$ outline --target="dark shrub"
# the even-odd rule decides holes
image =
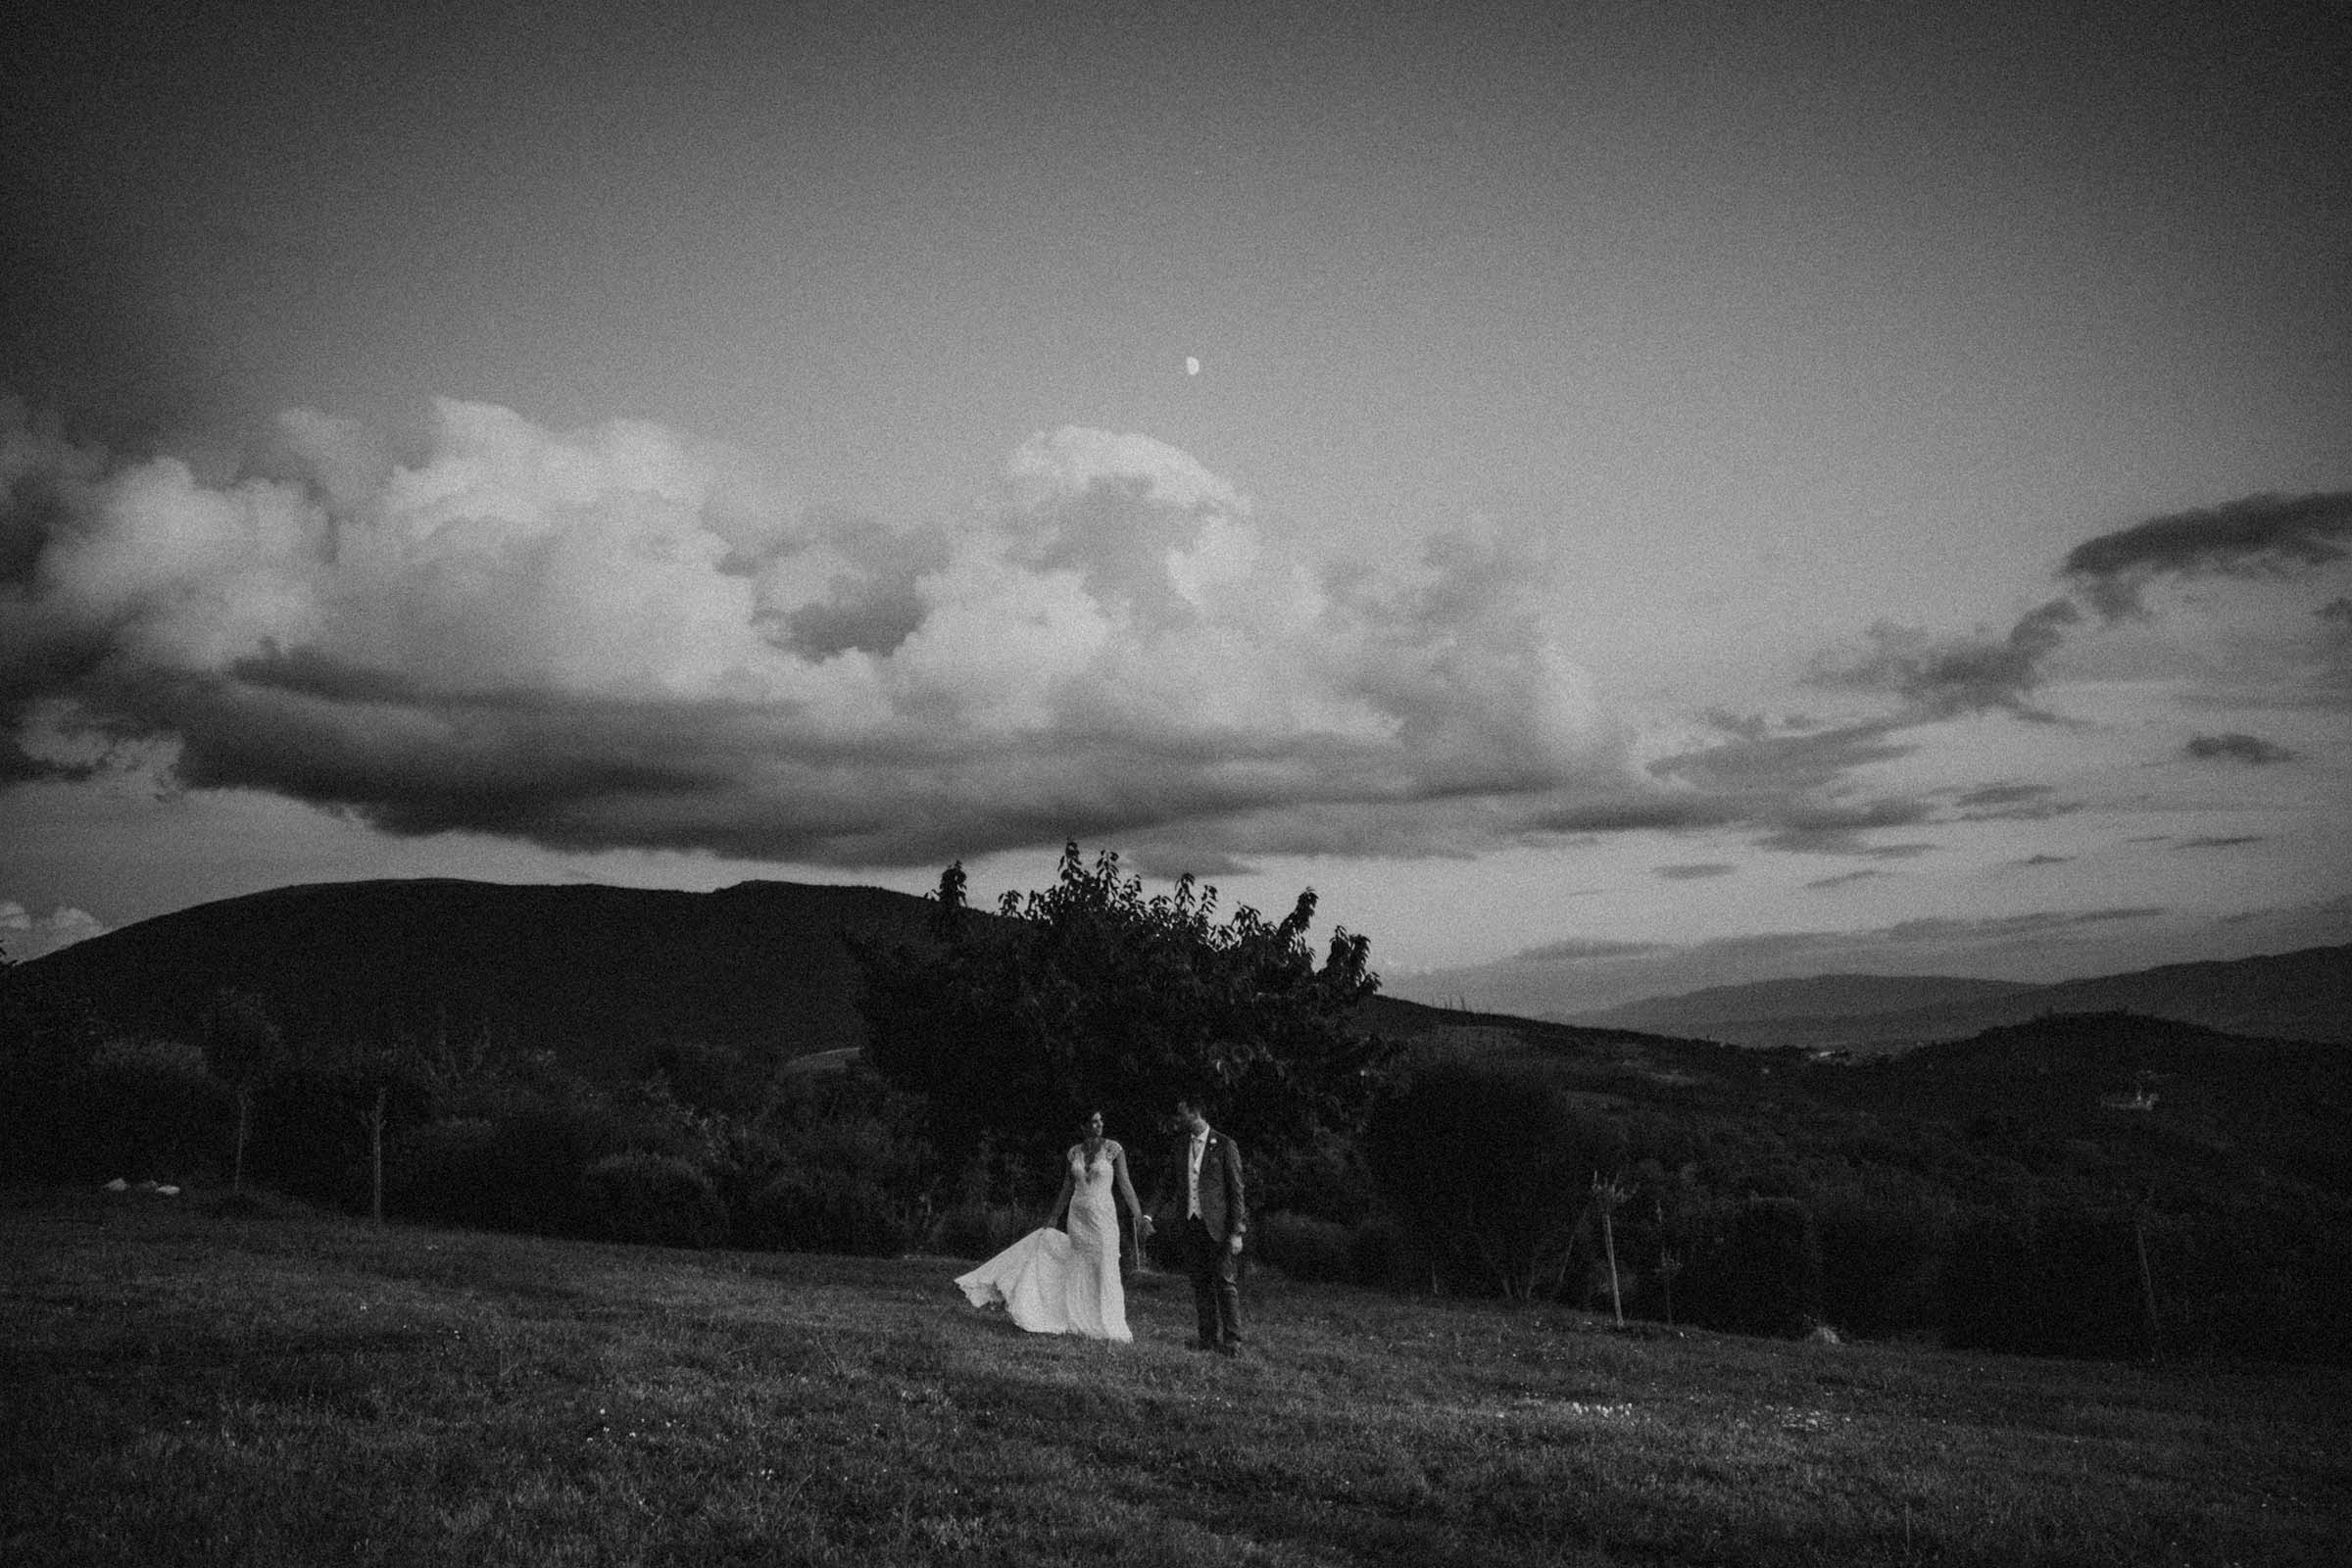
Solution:
[[[1354,1278],[1350,1228],[1337,1223],[1286,1211],[1259,1216],[1249,1236],[1257,1259],[1295,1280],[1347,1282]]]
[[[692,1112],[746,1117],[756,1114],[765,1097],[772,1071],[769,1064],[747,1055],[740,1048],[689,1040],[660,1042],[648,1051],[641,1076],[660,1079],[667,1096],[678,1105]]]
[[[104,1035],[100,1026],[76,1009],[42,1002],[9,980],[23,975],[20,967],[0,967],[0,1187],[91,1179],[108,1180],[121,1172],[100,1170],[86,1147],[85,1105],[76,1099],[87,1064]]]
[[[1596,1173],[1618,1168],[1624,1157],[1624,1140],[1617,1127],[1580,1112],[1558,1087],[1531,1073],[1440,1060],[1419,1068],[1401,1091],[1384,1100],[1373,1113],[1366,1154],[1387,1204],[1449,1282],[1517,1298],[1530,1297],[1569,1240]]]
[[[752,1200],[745,1239],[749,1245],[786,1250],[896,1257],[909,1249],[912,1228],[886,1192],[874,1179],[834,1169],[797,1169],[780,1174],[762,1187]]]
[[[620,1136],[610,1111],[594,1103],[558,1100],[514,1109],[494,1119],[492,1178],[499,1184],[501,1227],[549,1234],[587,1234],[593,1232],[580,1206],[581,1179],[590,1165],[616,1148]]]
[[[1353,1228],[1348,1238],[1349,1278],[1358,1285],[1403,1291],[1421,1291],[1430,1288],[1430,1263],[1425,1253],[1416,1246],[1408,1233],[1387,1214],[1375,1212]]]
[[[1791,1337],[1801,1336],[1820,1322],[1822,1276],[1820,1252],[1811,1215],[1801,1202],[1788,1198],[1757,1198],[1744,1202],[1735,1215],[1727,1239],[1690,1282],[1692,1311],[1705,1325],[1740,1333]]]
[[[2071,1204],[2051,1204],[2018,1220],[1986,1218],[1967,1227],[1956,1240],[1946,1270],[1946,1340],[1953,1347],[2087,1357],[2132,1358],[2149,1353],[2135,1244],[2129,1213]]]
[[[1835,1192],[1815,1203],[1823,1272],[1822,1315],[1842,1333],[1861,1338],[1882,1338],[1933,1329],[1941,1319],[1936,1288],[1940,1258],[1949,1250],[1951,1227],[1934,1194],[1846,1190]]]
[[[2037,1287],[2027,1306],[2034,1329],[2025,1349],[2059,1355],[2128,1359],[2146,1354],[2150,1348],[2143,1334],[2137,1263],[2129,1214],[2069,1204],[2038,1213],[2034,1230]]]
[[[601,1234],[582,1206],[582,1177],[590,1165],[613,1150],[618,1138],[608,1114],[595,1105],[556,1102],[521,1105],[496,1116],[443,1119],[407,1131],[390,1142],[387,1151],[387,1204],[393,1212],[437,1222],[546,1234]]]
[[[407,1217],[462,1226],[492,1227],[503,1222],[506,1199],[497,1182],[498,1158],[496,1126],[488,1118],[449,1118],[425,1124],[396,1136],[387,1149],[387,1204],[391,1211]]]
[[[80,1108],[82,1132],[75,1175],[183,1182],[196,1173],[220,1168],[226,1107],[225,1090],[209,1072],[201,1050],[180,1042],[117,1040],[100,1046],[81,1072],[68,1102]]]
[[[1262,1211],[1280,1210],[1350,1226],[1362,1220],[1373,1208],[1377,1190],[1357,1140],[1326,1133],[1295,1147],[1264,1153],[1250,1150],[1248,1176],[1252,1208]]]
[[[752,1122],[715,1115],[702,1124],[705,1158],[727,1203],[737,1246],[894,1256],[911,1248],[920,1229],[915,1216],[930,1214],[935,1158],[921,1135],[921,1104],[859,1069],[840,1072],[785,1074],[776,1081],[771,1101]],[[956,1239],[957,1247],[977,1245],[967,1234]]]
[[[581,1200],[585,1215],[598,1234],[612,1241],[670,1247],[710,1248],[726,1239],[727,1213],[708,1179],[690,1163],[671,1155],[623,1152],[591,1163],[581,1179]]]
[[[2031,1304],[2035,1286],[2030,1239],[2023,1221],[2009,1215],[1980,1214],[1963,1225],[1955,1235],[1943,1270],[1945,1344],[1956,1348],[2014,1350],[2024,1349],[2032,1335]]]
[[[1032,1229],[1033,1213],[1013,1206],[967,1202],[953,1206],[937,1218],[926,1241],[927,1249],[941,1255],[978,1260],[993,1256]]]
[[[276,1192],[318,1205],[365,1210],[369,1195],[368,1128],[364,1113],[374,1097],[374,1085],[327,1064],[287,1067],[253,1093],[253,1139],[246,1157],[246,1180],[263,1182]],[[422,1093],[412,1083],[397,1083],[386,1077],[386,1120],[389,1130],[417,1123],[426,1112]]]

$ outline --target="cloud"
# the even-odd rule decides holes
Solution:
[[[1887,719],[1790,734],[1769,734],[1762,725],[1719,716],[1708,742],[1651,761],[1651,775],[1683,786],[1689,793],[1681,798],[1690,818],[1683,826],[1746,823],[1762,830],[1758,842],[1767,849],[1805,854],[1875,854],[1865,835],[1877,830],[1917,825],[1933,817],[1928,802],[1896,796],[1855,799],[1845,780],[1855,768],[1908,757],[1916,748],[1891,738],[1898,725]]]
[[[981,502],[951,521],[917,528],[762,509],[733,459],[643,421],[553,432],[498,407],[443,401],[422,457],[398,464],[366,431],[321,416],[290,415],[275,438],[289,476],[209,484],[172,458],[118,464],[37,429],[20,403],[0,411],[1,777],[62,776],[159,746],[181,787],[260,789],[352,814],[395,834],[482,831],[577,851],[631,845],[845,864],[919,863],[1069,838],[1121,837],[1155,863],[1237,866],[1252,853],[1471,854],[1499,842],[1717,818],[1722,811],[1642,774],[1551,625],[1555,569],[1541,541],[1445,534],[1396,570],[1313,560],[1260,524],[1245,495],[1178,449],[1140,435],[1064,427],[1023,443]]]
[[[2072,863],[2076,857],[2045,854],[2036,854],[2009,862],[2007,868],[2029,868],[2049,865]]]
[[[2268,835],[2236,835],[2232,836],[2203,836],[2180,840],[2175,847],[2181,851],[2196,850],[2227,849],[2267,842]]]
[[[1563,960],[1581,961],[1617,959],[1649,956],[1672,950],[1670,944],[1654,942],[1628,942],[1605,939],[1568,939],[1527,949],[1513,956],[1509,962],[1540,963]]]
[[[2288,749],[2248,734],[2231,732],[2222,734],[2193,736],[2184,745],[2185,756],[2201,760],[2220,760],[2259,766],[2294,760],[2297,754]]]
[[[2161,578],[2217,575],[2243,577],[2278,576],[2341,561],[2347,556],[2342,540],[2352,533],[2352,492],[2323,492],[2294,497],[2259,494],[2212,508],[2165,514],[2083,542],[2067,555],[2061,575],[2103,615],[2111,619],[2142,612],[2144,588]]]
[[[1736,873],[1738,866],[1723,862],[1695,862],[1659,865],[1653,868],[1656,875],[1665,880],[1688,880],[1716,878]]]
[[[1809,881],[1804,884],[1807,889],[1825,890],[1857,882],[1886,877],[1888,873],[1872,868],[1864,868]]]
[[[10,960],[24,961],[105,933],[108,927],[94,915],[74,906],[58,906],[44,916],[34,916],[21,902],[0,901],[0,945],[5,945]]]
[[[1931,721],[2000,709],[2024,718],[2046,719],[2049,715],[2028,700],[2042,678],[2042,663],[2082,616],[2073,601],[2059,597],[2022,616],[2005,634],[1944,639],[1883,622],[1868,629],[1871,648],[1861,655],[1820,660],[1812,672],[1816,684],[1888,694],[1901,701],[1906,723]]]
[[[2210,509],[2168,514],[2086,540],[2068,553],[2057,573],[2067,592],[2025,612],[2004,633],[1982,628],[1969,635],[1939,637],[1884,621],[1866,629],[1864,647],[1817,657],[1807,678],[1817,686],[1890,699],[1894,710],[1878,725],[1881,735],[1989,710],[2043,722],[2054,716],[2034,700],[2055,653],[2085,624],[2086,610],[2106,621],[2146,614],[2144,592],[2156,580],[2221,576],[2245,579],[2279,578],[2345,561],[2352,528],[2352,493],[2331,491],[2291,498],[2260,494]],[[2352,622],[2352,602],[2338,599],[2317,612],[2330,635]]]

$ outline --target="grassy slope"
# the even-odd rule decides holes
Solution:
[[[1562,1313],[1250,1282],[1256,1346],[1237,1364],[1188,1353],[1182,1282],[1152,1277],[1132,1290],[1133,1347],[1032,1338],[960,1303],[951,1262],[647,1251],[281,1215],[238,1219],[190,1200],[75,1201],[0,1211],[0,1560],[13,1564],[857,1562],[1283,1563],[2273,1563],[2336,1561],[2352,1507],[2352,1379],[2340,1372],[2107,1366],[1601,1330]]]

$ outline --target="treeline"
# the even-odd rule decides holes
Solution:
[[[234,993],[213,998],[187,1039],[116,1037],[81,1013],[10,991],[0,995],[0,1181],[17,1187],[154,1182],[189,1188],[265,1188],[319,1205],[416,1221],[636,1243],[896,1254],[922,1244],[937,1176],[915,1102],[866,1074],[771,1071],[732,1050],[670,1042],[648,1049],[633,1079],[602,1084],[567,1069],[553,1053],[509,1051],[488,1035],[367,1044],[281,1038],[262,999]]]
[[[1740,1111],[1642,1105],[1565,1088],[1540,1064],[1501,1068],[1442,1056],[1404,1074],[1368,1128],[1367,1154],[1385,1218],[1350,1236],[1352,1276],[1407,1285],[1560,1300],[1593,1312],[1753,1334],[1836,1333],[2005,1351],[2136,1359],[2192,1353],[2352,1363],[2352,1298],[2340,1287],[2352,1262],[2352,1200],[2338,1191],[2257,1170],[2150,1158],[2135,1128],[2103,1140],[2042,1132],[1998,1119],[1900,1121],[1795,1102]],[[1321,1269],[1337,1269],[1334,1235],[1317,1238]]]

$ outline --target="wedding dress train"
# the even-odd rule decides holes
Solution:
[[[1067,1215],[1067,1232],[1045,1227],[1032,1232],[956,1282],[975,1306],[1003,1303],[1017,1326],[1034,1333],[1069,1334],[1123,1343],[1131,1342],[1119,1266],[1119,1234],[1114,1197],[1114,1146],[1107,1144],[1091,1163],[1077,1148],[1069,1155],[1074,1183]]]

